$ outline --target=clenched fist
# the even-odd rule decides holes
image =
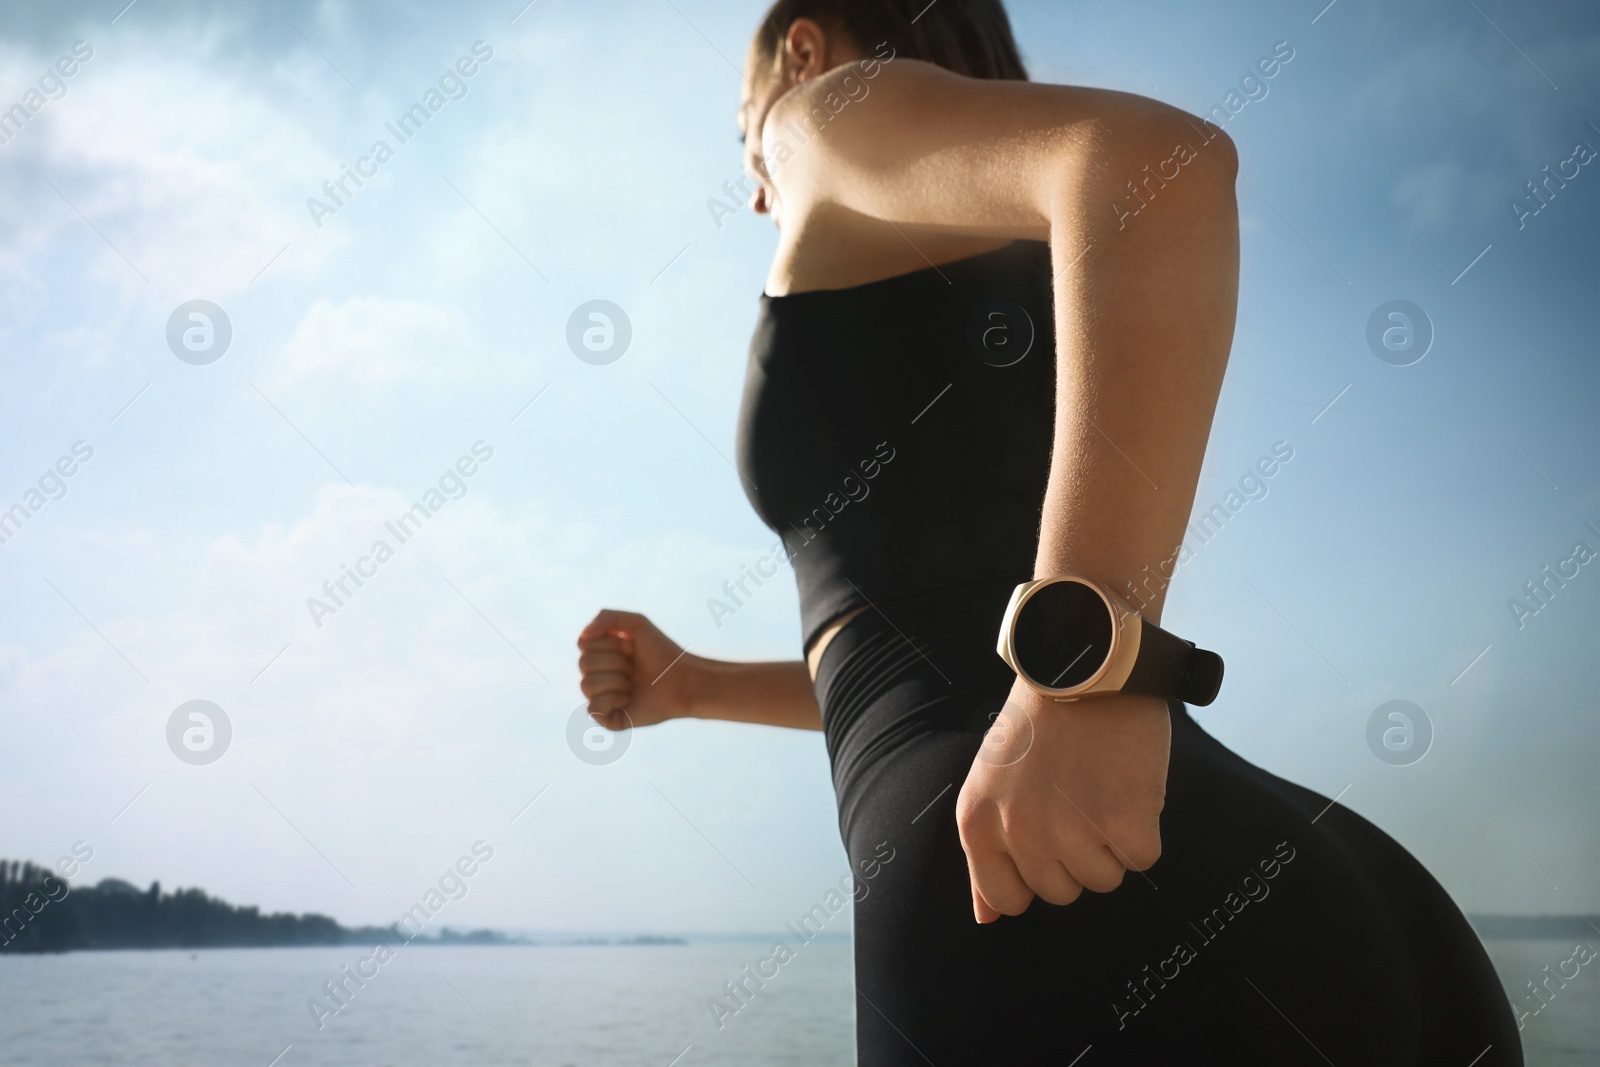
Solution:
[[[588,713],[610,731],[649,725],[688,715],[691,709],[683,681],[686,673],[678,662],[686,653],[642,614],[602,609],[578,636],[580,689],[588,700]]]
[[[1018,681],[972,766],[958,798],[956,820],[968,860],[975,917],[980,924],[1025,911],[1035,896],[1056,905],[1071,903],[1086,888],[1100,893],[1116,889],[1128,869],[1143,871],[1161,855],[1159,816],[1163,807],[1170,748],[1171,721],[1164,699],[1117,694],[1058,703]]]

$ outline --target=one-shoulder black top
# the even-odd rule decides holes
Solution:
[[[1055,370],[1051,264],[1047,243],[1021,240],[991,252],[849,288],[763,297],[750,351],[736,447],[746,492],[761,519],[781,536],[797,577],[806,647],[834,619],[857,607],[944,587],[1001,579],[1025,581],[1031,578],[1053,437]]]

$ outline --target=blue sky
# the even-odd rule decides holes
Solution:
[[[771,543],[728,465],[749,334],[775,233],[746,209],[717,223],[706,203],[739,174],[734,70],[760,9],[707,3],[468,3],[396,13],[340,3],[219,6],[118,2],[68,13],[29,8],[0,15],[0,108],[19,102],[80,39],[94,52],[0,150],[0,506],[11,506],[80,441],[94,453],[0,550],[1,854],[49,862],[83,839],[96,850],[82,877],[201,886],[228,899],[370,923],[394,918],[479,838],[496,850],[445,922],[572,930],[769,931],[808,906],[845,872],[821,736],[692,721],[639,732],[618,762],[587,765],[565,741],[577,693],[573,635],[599,605],[638,609],[707,656],[795,658],[799,619],[792,585],[776,581],[718,628],[705,602]],[[1506,602],[1582,540],[1600,550],[1595,293],[1600,161],[1583,165],[1521,229],[1509,202],[1582,143],[1600,150],[1600,14],[1578,3],[1509,3],[1125,5],[1012,5],[1016,32],[1035,79],[1119,88],[1206,112],[1281,41],[1295,53],[1226,126],[1240,148],[1243,275],[1236,343],[1196,503],[1208,509],[1279,441],[1295,455],[1179,574],[1166,619],[1226,656],[1229,683],[1200,721],[1247,757],[1361,811],[1412,848],[1468,910],[1543,913],[1600,909],[1595,836],[1600,562],[1586,565],[1519,628]],[[319,628],[305,605],[479,442],[493,451],[452,498]],[[481,41],[492,52],[447,103],[320,226],[305,206]],[[172,710],[194,698],[215,701],[233,724],[229,751],[206,767],[176,760],[165,739]],[[1435,736],[1421,762],[1391,767],[1367,748],[1368,717],[1392,698],[1423,707]],[[199,298],[224,308],[233,337],[222,359],[199,367],[176,359],[165,338],[174,308]],[[1397,368],[1367,348],[1368,317],[1395,298],[1421,306],[1435,335],[1423,360]],[[626,309],[633,342],[613,364],[580,362],[564,341],[572,310],[600,298]]]

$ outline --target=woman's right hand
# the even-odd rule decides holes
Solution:
[[[588,713],[601,725],[611,730],[650,725],[691,714],[687,683],[689,655],[641,614],[603,608],[583,629],[578,638],[581,690],[588,700]]]

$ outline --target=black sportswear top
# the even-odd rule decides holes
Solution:
[[[1019,241],[991,252],[849,288],[763,297],[749,355],[736,449],[747,494],[762,520],[781,535],[797,576],[806,647],[834,619],[856,607],[939,588],[998,579],[1026,582],[1032,574],[1053,438],[1055,359],[1050,255],[1044,242]]]
[[[849,289],[764,298],[750,356],[738,445],[747,490],[762,519],[782,534],[797,575],[807,644],[834,618],[871,600],[879,606],[842,630],[818,666],[815,689],[838,798],[841,831],[862,891],[854,899],[857,1060],[862,1067],[926,1067],[928,1053],[944,1064],[1145,1063],[1521,1066],[1517,1029],[1493,966],[1450,896],[1393,840],[1343,806],[1268,774],[1217,743],[1174,701],[1159,862],[1109,893],[1087,892],[1065,908],[1041,902],[992,924],[974,924],[969,871],[957,822],[957,795],[1016,679],[993,649],[1011,586],[1031,577],[1053,434],[1055,368],[1048,257],[1042,243],[1016,243],[994,252]]]

